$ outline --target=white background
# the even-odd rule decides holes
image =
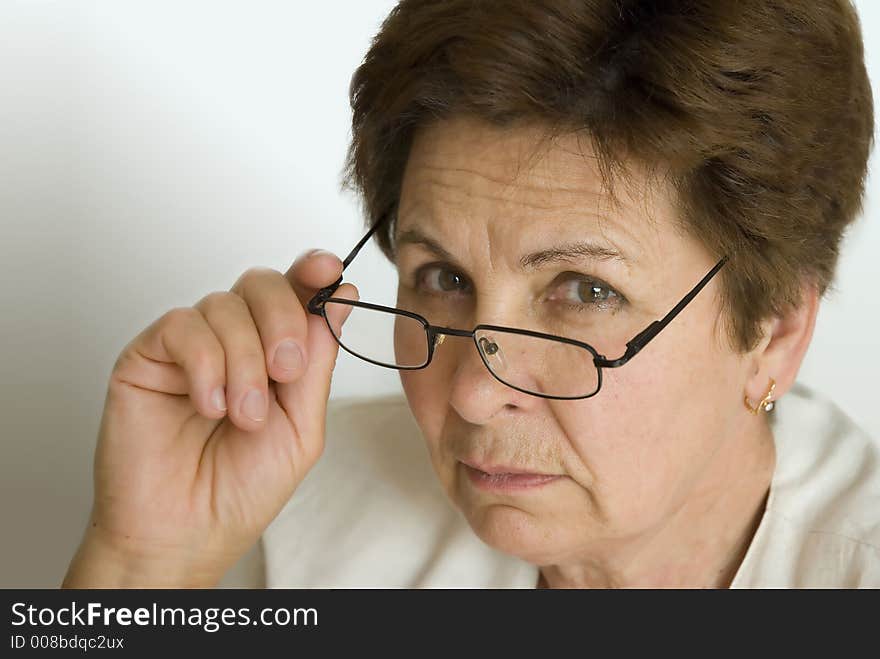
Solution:
[[[90,507],[92,457],[108,374],[122,346],[170,307],[191,305],[211,290],[227,290],[247,267],[261,265],[284,271],[301,251],[320,246],[343,256],[363,232],[357,199],[338,190],[350,128],[348,83],[381,20],[395,3],[390,0],[172,2],[6,0],[0,9],[0,370],[0,526],[3,530],[0,587],[52,587],[59,584],[80,537]],[[864,216],[846,239],[835,292],[822,305],[814,338],[798,379],[827,394],[872,435],[880,435],[880,409],[877,392],[880,262],[880,190],[872,177]],[[332,395],[367,395],[399,388],[396,372],[372,367],[341,353]],[[394,272],[369,245],[350,273],[365,300],[394,302]],[[880,5],[864,0],[856,3],[862,18],[869,73],[876,79],[880,58]]]

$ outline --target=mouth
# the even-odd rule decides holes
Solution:
[[[460,461],[470,482],[479,490],[498,492],[513,492],[536,489],[564,477],[556,474],[548,474],[532,472],[524,469],[499,465],[479,465]]]

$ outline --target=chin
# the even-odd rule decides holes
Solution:
[[[561,555],[565,553],[559,545],[562,539],[554,530],[546,525],[539,516],[507,504],[494,503],[471,509],[463,509],[464,514],[475,534],[484,542],[500,552],[517,557],[535,565],[547,565],[556,563]]]

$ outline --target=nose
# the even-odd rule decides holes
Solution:
[[[478,353],[477,346],[473,340],[457,337],[456,341],[447,341],[434,357],[443,359],[447,366],[443,369],[450,379],[448,386],[450,404],[465,421],[474,424],[486,424],[499,415],[529,411],[542,402],[539,398],[524,393],[510,387],[496,379],[488,369]],[[481,336],[481,349],[494,360],[504,360],[502,346],[491,340]],[[438,341],[437,346],[444,342]]]

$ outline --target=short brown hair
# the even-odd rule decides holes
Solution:
[[[343,184],[361,193],[368,225],[396,210],[403,173],[415,132],[436,120],[464,113],[503,127],[524,121],[546,125],[549,134],[583,131],[591,140],[604,184],[613,200],[614,176],[627,175],[626,158],[634,158],[652,172],[663,170],[663,182],[674,191],[680,223],[713,254],[730,258],[721,272],[720,301],[731,345],[746,352],[760,341],[760,321],[800,303],[801,283],[812,282],[823,296],[833,280],[843,231],[861,213],[868,158],[873,144],[873,107],[858,16],[850,0],[658,0],[654,2],[615,0],[402,0],[387,17],[351,82],[352,134]],[[391,259],[391,222],[376,237],[384,253]]]

